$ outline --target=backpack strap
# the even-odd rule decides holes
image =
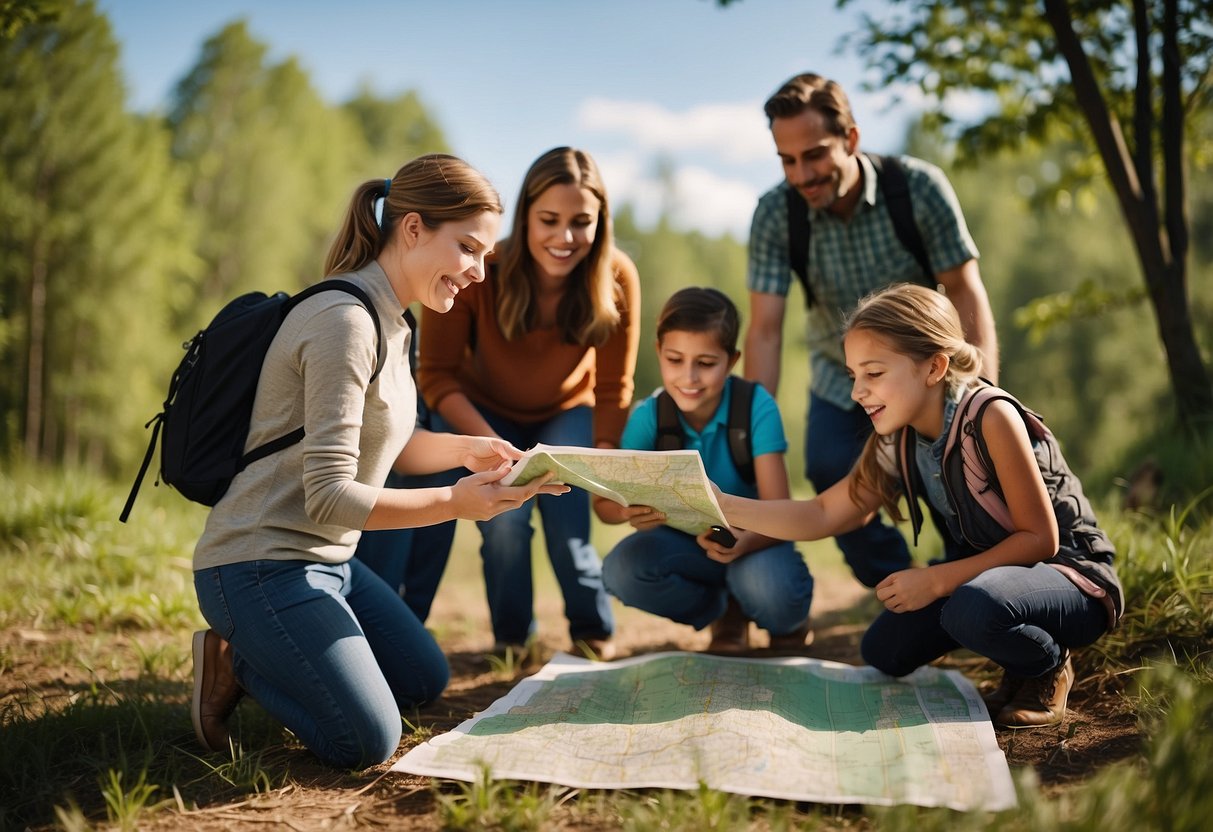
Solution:
[[[788,185],[785,190],[788,218],[788,254],[790,266],[803,287],[807,307],[812,307],[815,299],[807,274],[811,228],[808,204],[795,188]]]
[[[744,481],[752,485],[756,481],[753,461],[751,427],[752,421],[752,405],[756,383],[736,376],[730,376],[731,397],[727,423],[727,441],[731,460]],[[657,433],[655,449],[660,451],[679,450],[685,447],[685,434],[682,428],[677,407],[669,393],[663,389],[657,396]]]
[[[924,517],[918,498],[921,491],[921,477],[916,460],[911,464],[910,449],[917,441],[916,431],[908,425],[901,430],[898,441],[898,454],[897,459],[902,480],[913,537],[914,546],[918,546],[918,538],[924,521]]]
[[[385,363],[384,345],[380,320],[373,302],[367,293],[359,286],[349,281],[338,279],[327,279],[311,285],[290,298],[284,306],[283,318],[301,302],[323,291],[338,290],[351,295],[358,299],[371,317],[376,332],[377,354],[376,365],[368,381],[368,386],[375,381]],[[238,472],[254,462],[300,442],[305,435],[305,428],[301,426],[288,433],[255,448],[246,453],[241,459]],[[410,323],[410,328],[415,334],[415,322],[411,323],[412,313],[406,310],[405,315],[406,323]]]
[[[731,397],[727,426],[728,446],[733,463],[744,481],[750,484],[756,483],[752,445],[751,427],[752,423],[752,406],[756,382],[739,377],[730,377]]]
[[[877,185],[882,194],[896,235],[903,248],[913,256],[922,270],[925,282],[933,282],[933,272],[921,233],[913,215],[911,197],[904,165],[895,157],[876,154],[866,154],[877,174]],[[785,190],[788,218],[788,255],[790,267],[804,289],[807,307],[812,307],[815,299],[808,277],[808,264],[811,224],[808,204],[795,188],[787,186]]]
[[[913,216],[911,198],[904,166],[896,157],[873,154],[867,155],[877,173],[877,184],[884,197],[887,209],[899,242],[915,258],[926,278],[933,278],[933,272],[922,236]]]
[[[657,396],[657,435],[655,449],[661,451],[684,449],[685,444],[685,435],[680,423],[677,407],[669,393],[663,389]]]
[[[967,392],[959,404],[950,428],[943,457],[947,460],[958,444],[964,471],[965,489],[974,501],[1005,530],[1014,532],[1014,525],[1003,493],[994,471],[994,465],[980,424],[986,410],[994,401],[1004,400],[1010,402],[1023,418],[1030,437],[1034,440],[1042,439],[1047,431],[1039,415],[1027,409],[1015,398],[1000,388],[985,383]]]

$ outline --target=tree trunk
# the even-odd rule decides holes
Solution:
[[[1072,27],[1068,0],[1044,0],[1045,12],[1069,68],[1077,100],[1090,129],[1129,228],[1137,253],[1163,344],[1178,417],[1188,427],[1213,424],[1213,386],[1199,351],[1192,326],[1186,287],[1187,222],[1182,161],[1182,109],[1164,104],[1163,144],[1166,169],[1167,233],[1164,229],[1154,189],[1144,183],[1132,161],[1116,118],[1108,109],[1083,47]],[[1176,55],[1172,31],[1164,44],[1164,101],[1179,101],[1178,72],[1166,72],[1167,61]],[[1153,160],[1143,149],[1152,147],[1153,119],[1145,120],[1143,108],[1138,108],[1138,157]],[[1173,19],[1173,9],[1168,8],[1168,18]],[[1173,243],[1181,243],[1178,252]]]
[[[29,297],[28,337],[26,370],[27,374],[24,441],[26,458],[36,460],[40,456],[44,405],[45,316],[47,267],[46,260],[39,251],[43,246],[35,243],[35,252],[32,258]]]

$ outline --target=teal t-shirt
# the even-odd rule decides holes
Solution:
[[[735,467],[728,449],[728,416],[734,378],[730,376],[716,411],[701,433],[692,429],[680,414],[679,419],[686,438],[685,448],[699,452],[708,476],[723,492],[749,498],[758,498],[756,486],[745,482]],[[774,398],[759,384],[755,389],[751,409],[751,434],[752,454],[755,459],[765,454],[786,452],[788,445],[778,407]],[[621,448],[631,450],[654,450],[657,442],[657,397],[663,390],[659,388],[637,405],[629,418],[622,435]]]

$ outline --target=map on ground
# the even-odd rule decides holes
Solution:
[[[662,511],[669,526],[694,535],[700,534],[713,525],[728,527],[711,487],[697,450],[647,451],[604,449],[539,444],[525,453],[502,481],[503,485],[524,484],[550,471],[555,471],[557,480],[583,489],[623,505],[647,505]]]
[[[752,659],[679,652],[651,654],[604,664],[561,654],[480,714],[410,750],[392,768],[399,772],[469,781],[478,780],[486,768],[491,778],[547,782],[582,788],[610,789],[655,788],[696,789],[701,783],[716,790],[752,796],[823,803],[904,804],[995,811],[1015,807],[1016,798],[1005,756],[997,746],[989,716],[973,685],[957,671],[925,667],[899,680],[875,670],[808,658]]]

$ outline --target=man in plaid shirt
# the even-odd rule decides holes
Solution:
[[[929,275],[898,237],[872,160],[859,151],[859,134],[845,93],[836,83],[815,74],[801,74],[787,81],[764,105],[786,180],[762,196],[752,218],[747,285],[750,295],[749,327],[745,343],[745,374],[776,394],[780,375],[783,324],[792,273],[789,239],[788,189],[795,189],[808,205],[810,227],[807,278],[814,299],[807,318],[812,380],[805,447],[807,476],[819,494],[848,473],[872,428],[869,418],[850,398],[852,383],[845,368],[841,339],[845,319],[864,295],[888,285],[907,281],[939,285],[959,311],[967,339],[984,353],[984,377],[997,382],[998,352],[994,322],[977,264],[978,253],[950,183],[938,167],[911,157],[898,157],[906,181],[913,215],[930,267]],[[873,587],[888,574],[911,566],[905,538],[878,516],[862,528],[835,538],[851,569],[863,584]]]

